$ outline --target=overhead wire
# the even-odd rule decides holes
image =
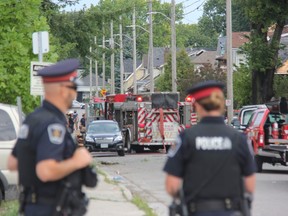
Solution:
[[[199,9],[206,1],[207,0],[204,0],[201,4],[194,9],[182,15],[184,15],[184,16],[189,14]]]
[[[194,5],[195,4],[201,1],[202,0],[198,0],[194,2],[193,3],[188,5],[184,7],[184,9]]]

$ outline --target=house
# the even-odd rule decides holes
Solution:
[[[80,76],[80,80],[83,82],[82,85],[79,85],[77,91],[77,101],[81,102],[86,98],[90,98],[90,78],[89,74],[83,77]],[[97,88],[99,92],[100,91],[102,87],[103,83],[103,79],[102,78],[98,76],[97,84],[96,82],[96,78],[95,74],[92,74],[92,87],[91,89],[93,96],[96,91],[96,87]],[[79,72],[80,74],[83,74],[83,70],[82,73],[81,73],[81,69]]]
[[[245,43],[249,42],[249,38],[250,32],[233,32],[232,35],[232,61],[234,66],[240,66],[241,63],[245,63],[246,59],[245,55],[239,52],[242,45],[246,44]],[[227,60],[226,43],[227,39],[226,36],[222,36],[224,37],[219,37],[218,42],[216,54],[216,59],[218,62],[218,67],[223,68],[221,69],[226,69],[227,65]]]
[[[189,56],[191,60],[191,61],[194,65],[194,69],[198,69],[204,66],[211,66],[213,69],[217,67],[216,54],[218,53],[215,51],[209,51],[202,49],[196,52],[190,53]]]
[[[137,88],[137,92],[145,92],[150,91],[150,75],[148,71],[148,63],[149,59],[147,54],[145,54],[142,59],[142,63],[137,67],[136,72]],[[154,81],[158,76],[164,72],[165,58],[169,50],[168,48],[160,47],[154,47],[153,50],[153,73]],[[124,92],[133,91],[134,83],[134,73],[131,73],[124,81]]]

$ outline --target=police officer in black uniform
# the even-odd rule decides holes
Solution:
[[[84,148],[77,148],[71,134],[67,131],[65,114],[72,105],[72,101],[76,98],[79,81],[77,78],[77,69],[80,62],[76,59],[68,59],[45,68],[39,71],[38,75],[42,77],[44,87],[45,97],[42,106],[38,108],[32,113],[28,115],[20,129],[17,142],[8,160],[8,168],[11,170],[19,170],[19,180],[20,186],[25,195],[22,201],[21,206],[24,215],[31,216],[50,216],[55,209],[56,201],[61,194],[57,194],[62,189],[61,180],[75,171],[86,167],[92,162],[92,158],[88,151]]]
[[[253,194],[255,183],[255,165],[253,160],[252,153],[248,146],[246,137],[229,126],[225,125],[223,115],[225,107],[225,101],[223,91],[223,85],[215,81],[208,81],[199,83],[187,91],[189,97],[192,97],[193,105],[198,115],[201,120],[198,124],[185,130],[177,138],[175,147],[169,151],[167,161],[163,169],[167,173],[166,180],[166,191],[173,197],[177,197],[180,190],[184,192],[184,197],[189,215],[198,216],[228,216],[237,215],[241,210],[243,213],[243,196],[244,190]]]

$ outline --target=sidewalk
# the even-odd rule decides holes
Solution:
[[[98,183],[97,187],[92,189],[88,188],[84,190],[86,194],[90,199],[88,209],[86,216],[93,216],[97,215],[102,216],[143,216],[146,214],[141,210],[140,210],[131,202],[132,196],[131,192],[125,187],[118,184],[110,184],[106,182],[103,175],[98,174]]]

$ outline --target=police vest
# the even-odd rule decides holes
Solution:
[[[241,171],[240,164],[237,159],[237,145],[241,144],[240,140],[240,136],[237,132],[223,124],[224,125],[218,124],[216,128],[214,124],[199,124],[185,131],[183,141],[183,145],[187,146],[187,151],[183,181],[183,187],[185,196],[187,203],[193,200],[210,199],[234,198],[241,196],[241,186],[242,182],[241,177]],[[196,192],[198,187],[208,178],[211,179],[207,183],[200,191]],[[196,193],[195,198],[190,196]]]

